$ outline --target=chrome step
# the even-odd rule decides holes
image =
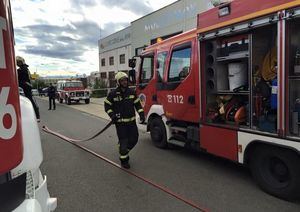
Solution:
[[[178,146],[184,147],[185,145],[186,144],[182,141],[177,140],[173,139],[169,139],[171,140],[168,140],[168,143]]]
[[[187,130],[186,128],[174,126],[170,126],[170,129],[173,130],[184,132],[188,131]]]

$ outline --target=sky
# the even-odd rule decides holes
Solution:
[[[12,12],[14,26],[16,55],[23,57],[28,65],[31,73],[35,72],[41,76],[77,75],[88,75],[94,71],[99,71],[98,40],[124,28],[130,25],[131,22],[147,14],[176,1],[177,0],[11,0]]]

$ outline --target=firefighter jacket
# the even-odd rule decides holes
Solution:
[[[117,118],[117,123],[122,123],[135,122],[135,110],[139,113],[140,117],[144,118],[144,111],[141,105],[140,99],[137,96],[134,89],[128,88],[123,92],[122,92],[120,87],[119,87],[114,90],[110,92],[104,102],[104,105],[106,113],[113,119]]]
[[[18,75],[19,88],[20,86],[24,91],[25,92],[29,90],[31,91],[32,85],[31,87],[30,73],[28,67],[28,65],[24,64],[20,66],[21,67],[17,69]]]

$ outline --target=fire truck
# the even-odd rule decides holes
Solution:
[[[43,176],[39,168],[43,158],[40,135],[38,126],[33,107],[30,101],[26,98],[19,95],[14,49],[13,27],[12,22],[11,9],[9,0],[1,0],[0,3],[0,211],[13,211],[22,212],[45,211],[51,211],[55,210],[57,203],[56,198],[50,198],[47,186],[47,177]]]
[[[84,88],[82,81],[76,80],[62,80],[57,82],[58,101],[62,104],[64,100],[66,104],[70,105],[72,101],[76,101],[77,103],[81,100],[84,100],[86,105],[90,103],[90,91]]]
[[[285,199],[291,200],[299,197],[300,189],[300,41],[300,0],[235,0],[218,6],[197,15],[197,28],[147,47],[141,54],[137,77],[136,89],[146,113],[147,129],[150,133],[151,139],[157,147],[166,148],[170,143],[184,147],[193,147],[205,152],[242,164],[250,168],[253,177],[261,188],[269,194]],[[135,61],[130,60],[129,63],[133,69]]]

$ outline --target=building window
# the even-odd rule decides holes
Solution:
[[[121,54],[119,57],[120,63],[121,64],[125,64],[125,54]]]
[[[114,65],[114,57],[109,57],[109,65],[111,65],[109,66]]]
[[[145,45],[144,47],[140,47],[135,49],[135,56],[137,56],[141,55],[141,52],[145,49]]]
[[[107,77],[107,73],[105,72],[101,73],[100,74],[100,78],[102,79],[106,79]]]
[[[101,66],[105,66],[105,58],[102,58],[101,61]]]

